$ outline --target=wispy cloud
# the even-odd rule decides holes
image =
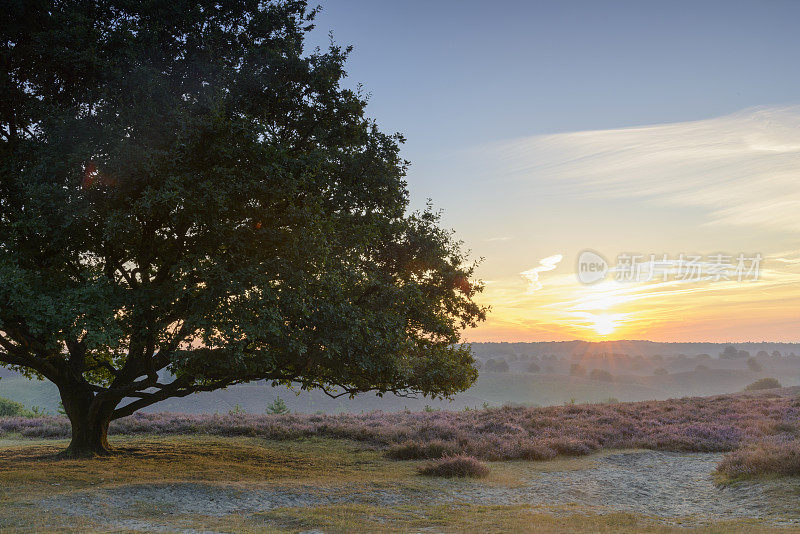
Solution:
[[[540,260],[540,265],[538,266],[520,273],[520,274],[528,283],[528,292],[533,292],[542,288],[539,273],[554,270],[563,258],[562,254],[556,254]]]
[[[658,204],[695,207],[704,211],[708,224],[744,225],[793,232],[800,230],[800,107],[757,108],[714,119],[631,128],[580,132],[529,137],[493,146],[490,151],[499,158],[505,171],[523,179],[535,179],[536,187],[549,186],[567,190],[570,194],[604,198],[617,197],[638,198]]]

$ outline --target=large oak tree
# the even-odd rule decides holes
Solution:
[[[430,209],[409,214],[400,136],[383,134],[365,114],[365,97],[342,86],[347,49],[303,50],[315,14],[303,1],[215,0],[19,0],[5,3],[0,21],[0,363],[55,383],[73,428],[68,455],[106,454],[109,422],[168,398],[259,379],[346,395],[369,391],[448,396],[468,387],[477,376],[470,353],[460,342],[460,331],[483,319],[486,311],[472,300],[481,285],[471,280],[474,267]]]

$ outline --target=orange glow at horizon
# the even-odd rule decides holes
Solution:
[[[630,339],[661,341],[799,341],[800,328],[794,329],[792,325],[800,326],[800,311],[794,305],[800,297],[800,264],[776,264],[770,269],[765,269],[760,280],[747,282],[727,281],[709,281],[690,283],[676,281],[631,283],[606,281],[593,285],[580,284],[573,273],[566,269],[543,280],[541,289],[530,293],[524,281],[514,277],[489,282],[480,298],[481,303],[492,305],[492,309],[486,322],[477,328],[463,333],[466,341],[564,341],[576,339],[590,341],[608,341]],[[793,338],[786,336],[787,331],[799,334]]]

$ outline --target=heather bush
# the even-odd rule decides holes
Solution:
[[[780,388],[782,387],[778,380],[774,378],[762,378],[752,383],[745,387],[745,391],[755,391],[760,390]]]
[[[669,451],[729,451],[779,435],[792,438],[800,424],[800,399],[772,396],[735,395],[626,403],[537,407],[508,406],[484,410],[345,414],[308,414],[262,415],[250,414],[196,415],[161,413],[139,413],[114,421],[109,429],[112,435],[193,435],[254,436],[266,439],[289,440],[316,437],[353,440],[384,451],[388,457],[398,459],[429,459],[466,454],[484,460],[530,459],[543,460],[559,455],[581,455],[603,448],[644,448]],[[70,433],[69,421],[64,417],[0,417],[0,436],[10,434],[34,437],[67,438]]]
[[[557,451],[547,445],[528,442],[518,442],[514,447],[507,451],[505,456],[509,459],[516,459],[536,461],[548,460],[554,458],[558,455]]]
[[[661,367],[654,369],[653,374],[656,376],[664,376],[668,374],[668,372],[665,368]]]
[[[456,454],[458,450],[458,445],[440,440],[436,440],[429,442],[421,442],[409,440],[399,444],[391,445],[386,452],[387,457],[399,460],[430,459],[435,459]]]
[[[481,478],[485,477],[489,474],[489,470],[488,466],[472,456],[461,455],[444,457],[422,466],[418,470],[419,474],[425,476],[446,477],[450,478],[455,477],[462,477]]]
[[[796,440],[789,441],[767,441],[747,446],[726,455],[717,467],[717,472],[733,479],[773,475],[788,476],[800,476],[800,441]]]

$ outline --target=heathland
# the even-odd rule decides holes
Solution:
[[[747,532],[797,528],[800,517],[796,505],[799,467],[800,400],[794,387],[752,393],[631,403],[575,404],[547,407],[517,407],[392,413],[255,415],[237,412],[222,415],[138,414],[114,422],[110,438],[115,456],[85,460],[57,458],[69,434],[68,420],[57,416],[0,418],[0,528],[11,531],[31,529],[85,531],[175,529],[230,531],[413,531],[425,526],[437,531],[572,531],[673,532],[689,526],[710,532]],[[469,458],[466,472],[447,472],[448,466],[466,467],[452,458]],[[480,478],[443,478],[449,474],[475,475]]]

